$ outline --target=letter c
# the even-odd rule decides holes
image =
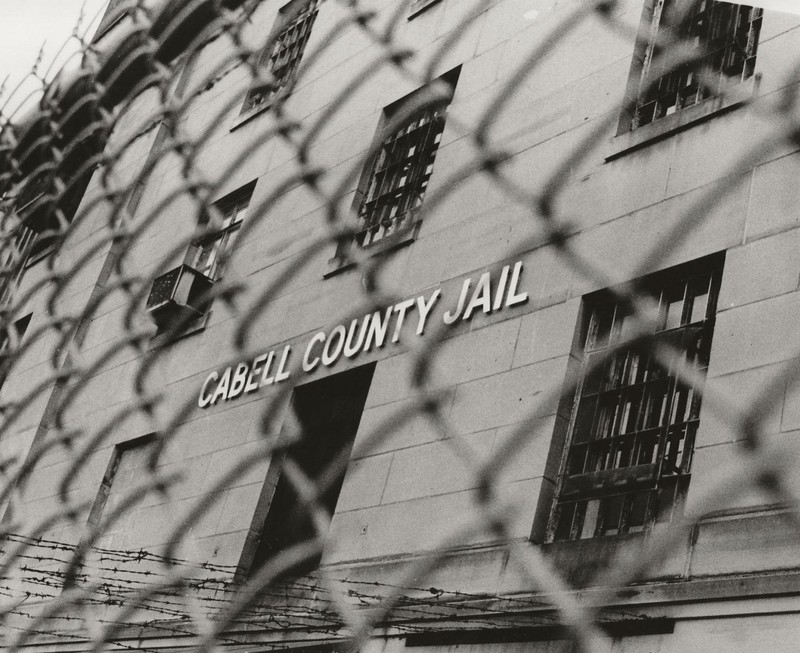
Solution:
[[[324,343],[326,339],[326,336],[324,332],[318,332],[310,341],[305,351],[302,363],[303,372],[312,372],[320,362],[319,356],[314,357],[313,361],[309,360],[312,349],[317,342]]]
[[[211,403],[212,395],[206,394],[209,383],[219,380],[219,375],[215,370],[207,377],[202,386],[199,397],[198,404],[199,408],[204,408]]]

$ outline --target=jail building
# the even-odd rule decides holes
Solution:
[[[7,317],[0,396],[4,412],[4,528],[23,565],[6,583],[9,596],[30,595],[5,616],[11,642],[24,631],[24,651],[84,651],[104,632],[110,649],[191,650],[196,616],[169,593],[104,631],[145,585],[185,563],[208,571],[193,609],[227,615],[240,589],[270,576],[275,580],[219,632],[220,651],[340,650],[351,631],[336,601],[359,615],[392,602],[366,647],[398,653],[546,653],[577,650],[563,601],[593,608],[602,652],[793,651],[800,631],[800,542],[795,511],[800,399],[792,371],[800,341],[800,144],[796,138],[799,15],[710,0],[622,0],[592,9],[560,0],[264,1],[253,3],[168,3],[154,15],[135,3],[113,1],[91,44],[105,76],[102,157],[95,157],[91,132],[59,160],[55,187],[50,169],[32,174],[16,189],[19,220],[4,266],[20,262],[3,287]],[[211,5],[223,5],[224,20],[195,29]]]

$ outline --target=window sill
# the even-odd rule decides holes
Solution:
[[[236,117],[229,131],[232,132],[251,120],[266,112],[271,108],[273,103],[271,102],[265,102],[251,109],[247,113],[242,113]]]
[[[411,20],[425,11],[432,6],[436,4],[442,0],[418,0],[413,3],[411,7],[408,15],[407,20]]]
[[[759,74],[731,89],[724,97],[712,97],[704,101],[634,130],[623,133],[611,139],[610,151],[605,156],[605,162],[613,160],[700,124],[716,116],[742,107],[756,95],[758,88]]]
[[[45,260],[49,257],[55,253],[56,249],[55,245],[49,245],[48,247],[39,252],[34,255],[29,257],[24,264],[24,268],[28,269]]]
[[[386,238],[362,250],[365,256],[372,258],[384,255],[388,255],[399,249],[408,246],[414,242],[416,238],[420,222],[418,222],[408,229]],[[323,278],[326,279],[337,275],[355,267],[357,263],[346,253],[342,255],[337,255],[328,260],[328,268],[323,274]],[[351,245],[347,252],[352,248],[357,246]]]
[[[285,102],[291,96],[291,92],[287,91],[288,87],[294,84],[293,80],[292,82],[285,82],[277,92],[272,94],[260,104],[237,116],[230,130],[232,132],[244,124],[273,108],[279,102]]]
[[[554,567],[559,569],[567,582],[573,586],[581,588],[589,586],[602,570],[608,568],[621,552],[642,544],[647,536],[645,531],[632,533],[602,536],[584,539],[543,543],[540,548],[545,558],[549,560]]]

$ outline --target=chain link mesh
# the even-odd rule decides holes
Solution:
[[[219,280],[203,296],[231,318],[228,365],[260,355],[266,329],[286,307],[281,295],[332,245],[351,242],[357,232],[350,191],[376,148],[338,166],[315,153],[315,144],[348,109],[350,96],[374,77],[391,73],[414,89],[431,84],[487,8],[485,0],[466,0],[446,18],[452,24],[439,44],[421,51],[400,39],[410,4],[330,0],[322,5],[328,27],[303,56],[294,89],[342,38],[369,42],[370,57],[343,78],[331,99],[319,113],[308,116],[285,89],[267,101],[270,118],[239,127],[252,147],[228,161],[215,150],[216,125],[242,106],[242,93],[231,93],[226,102],[208,102],[235,75],[242,90],[274,84],[255,16],[261,1],[191,0],[160,3],[130,0],[113,9],[129,17],[94,43],[76,30],[82,56],[80,72],[42,83],[37,107],[4,116],[0,142],[3,284],[3,378],[13,379],[22,362],[36,361],[34,372],[3,388],[1,505],[5,506],[0,582],[4,645],[10,652],[37,645],[67,650],[252,650],[318,643],[365,650],[375,635],[423,633],[431,621],[478,629],[527,625],[531,609],[566,627],[581,651],[600,650],[599,614],[630,584],[645,577],[684,542],[701,516],[726,508],[754,488],[795,509],[798,499],[790,460],[765,444],[762,425],[800,375],[797,354],[746,404],[707,385],[703,401],[743,447],[697,494],[682,518],[648,535],[644,545],[605,566],[589,594],[574,591],[537,547],[518,540],[513,527],[520,508],[505,501],[500,486],[504,471],[532,438],[550,438],[537,408],[487,457],[464,447],[433,378],[446,333],[443,327],[408,345],[412,355],[410,400],[359,439],[353,457],[376,450],[412,419],[426,419],[475,478],[473,500],[480,518],[441,534],[440,545],[387,576],[365,580],[323,567],[298,581],[279,581],[288,569],[320,554],[331,517],[321,498],[346,468],[350,455],[338,455],[320,476],[311,479],[289,456],[281,468],[313,518],[316,535],[278,553],[248,579],[233,564],[214,564],[191,544],[193,530],[206,519],[219,518],[222,492],[290,446],[278,433],[293,386],[286,383],[258,404],[258,440],[224,463],[201,500],[170,502],[172,488],[196,471],[171,452],[197,412],[195,384],[164,384],[173,361],[170,337],[182,333],[197,315],[173,321],[157,343],[145,310],[169,297],[181,274],[161,275],[194,243],[220,230],[224,217],[212,201],[272,146],[288,163],[252,205],[237,236],[240,243],[264,226],[288,190],[302,185],[315,222],[303,242],[278,244],[290,252],[270,275]],[[534,185],[512,165],[505,111],[552,57],[565,56],[558,46],[577,30],[616,33],[631,41],[638,28],[614,1],[594,0],[565,6],[518,58],[503,63],[504,82],[473,112],[451,110],[446,128],[465,138],[463,158],[432,185],[422,211],[431,213],[462,188],[464,179],[491,186],[528,213],[529,225],[496,260],[510,260],[544,244],[556,251],[565,267],[599,287],[620,288],[601,251],[588,256],[571,237],[574,217],[558,209],[566,188],[616,127],[622,106],[593,120],[543,183]],[[768,153],[796,145],[799,126],[794,86],[788,85],[778,98],[745,100],[772,126],[772,137],[725,165],[718,182],[698,194],[629,277],[634,279],[664,265],[671,253],[702,230],[707,216]],[[486,595],[436,584],[438,568],[477,533],[488,534],[507,549],[508,565],[533,592]],[[91,514],[98,459],[107,460],[122,426],[154,436],[125,488],[93,521]],[[377,257],[355,247],[350,256],[362,279],[360,303],[329,321],[336,326],[391,305],[404,295],[383,280],[392,255]],[[171,533],[159,551],[113,545],[115,529],[136,507],[150,503],[169,505]],[[634,283],[613,292],[637,319],[638,328],[604,358],[635,344],[666,365],[675,352],[652,335],[652,305]],[[671,32],[660,33],[665,71],[700,57]],[[104,337],[90,336],[90,322],[122,306],[120,323],[108,323]],[[191,215],[192,223],[170,227],[170,242],[159,242],[157,225]],[[554,378],[542,406],[576,390]],[[19,338],[19,319],[35,305],[34,327]],[[97,418],[81,417],[87,402],[112,405]],[[34,242],[49,256],[35,267],[29,265]],[[687,384],[703,385],[689,366],[677,373]],[[59,501],[36,502],[47,482]],[[6,88],[4,111],[20,98]],[[46,482],[35,471],[51,463]],[[437,101],[422,95],[417,106]],[[37,237],[28,228],[38,218]]]

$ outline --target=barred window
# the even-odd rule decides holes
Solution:
[[[269,71],[275,79],[271,85],[257,86],[249,90],[242,109],[242,113],[248,113],[263,105],[268,105],[274,97],[291,85],[295,78],[315,21],[318,13],[318,8],[322,0],[296,0],[286,5],[280,10],[278,20],[273,32],[278,32],[268,40],[272,47],[266,48],[262,54],[259,65]]]
[[[226,253],[230,252],[234,244],[238,232],[245,217],[255,184],[251,184],[217,203],[217,207],[223,215],[223,220],[221,229],[197,242],[190,250],[187,259],[187,264],[194,269],[212,280],[218,280],[221,276],[220,261]]]
[[[452,96],[452,91],[449,102],[425,107],[415,113],[397,129],[384,137],[372,166],[358,213],[359,223],[355,240],[360,247],[366,247],[413,226],[417,221],[420,208],[433,170],[435,158],[442,138],[447,110]],[[414,97],[413,93],[385,112],[387,121]],[[456,70],[440,78],[453,90],[460,70]]]
[[[753,76],[763,10],[748,6],[710,0],[695,0],[688,2],[689,8],[679,25],[675,16],[688,3],[675,0],[653,0],[651,17],[642,24],[647,36],[642,40],[646,42],[641,64],[635,63],[633,73],[639,79],[634,110],[630,120],[630,129],[635,129],[698,103]],[[658,57],[664,51],[656,44],[670,28],[674,28],[676,37],[695,50],[696,60],[670,71]]]
[[[610,300],[607,292],[588,297],[581,356],[582,367],[559,484],[558,495],[549,530],[551,540],[570,540],[641,531],[660,521],[669,521],[680,507],[688,489],[695,438],[698,428],[702,389],[677,380],[676,367],[686,365],[703,379],[707,370],[722,264],[722,257],[712,257],[653,276],[645,282],[646,288],[659,303],[659,326],[654,341],[670,345],[675,353],[666,366],[660,364],[644,349],[629,349],[610,354],[609,350],[628,336],[632,322],[622,306]]]

